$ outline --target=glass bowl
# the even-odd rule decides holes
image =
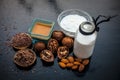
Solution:
[[[57,20],[58,24],[60,27],[60,28],[67,36],[74,37],[76,32],[79,27],[79,26],[82,22],[91,21],[89,22],[93,21],[92,17],[86,12],[82,10],[76,9],[69,9],[71,10],[66,10],[60,13]]]
[[[28,30],[28,31],[31,36],[32,37],[38,39],[44,40],[48,40],[51,36],[53,29],[55,23],[53,21],[45,20],[37,18],[36,20],[35,18],[32,24]]]

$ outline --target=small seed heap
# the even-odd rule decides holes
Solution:
[[[85,65],[86,67],[89,63],[89,59],[79,59],[72,56],[69,56],[66,58],[61,59],[59,63],[58,63],[61,68],[68,68],[74,70],[79,70],[77,71],[81,72],[85,69]]]

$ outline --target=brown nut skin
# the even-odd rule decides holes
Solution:
[[[66,68],[66,64],[62,62],[59,62],[59,66],[62,68]]]
[[[36,55],[34,51],[30,49],[23,49],[18,51],[17,51],[15,55],[14,56],[14,63],[21,67],[26,68],[31,66],[35,63],[36,59]]]
[[[63,58],[62,60],[61,58],[61,62],[65,63],[65,64],[70,62],[68,60]]]
[[[78,69],[78,65],[73,65],[71,69],[73,70],[77,70]]]
[[[52,38],[57,39],[55,40],[60,41],[64,38],[65,34],[61,31],[55,30],[54,32],[53,30],[52,37]]]
[[[33,48],[35,52],[38,52],[39,53],[46,48],[46,47],[45,43],[41,42],[38,42],[34,44],[34,48]]]
[[[53,62],[54,60],[54,56],[50,50],[44,49],[46,50],[41,51],[40,56],[41,59],[47,62]]]
[[[57,40],[56,39],[52,39],[52,37],[48,42],[47,46],[48,50],[52,51],[52,53],[56,53],[59,46],[59,44]]]
[[[57,51],[57,54],[59,59],[66,58],[68,56],[69,52],[69,48],[65,46],[60,46]]]
[[[75,61],[80,62],[82,62],[82,59],[79,58],[75,58]]]
[[[84,59],[86,60],[83,60],[82,64],[84,65],[88,65],[89,63],[89,59]]]
[[[66,66],[68,68],[70,68],[75,64],[71,63],[67,63]]]
[[[21,33],[23,32],[19,33],[18,33],[12,37],[11,42],[12,47],[14,47],[16,49],[25,49],[29,47],[32,43],[32,39],[30,35],[26,33]]]
[[[68,56],[67,58],[69,62],[73,63],[74,61],[74,60],[73,56]]]
[[[62,45],[67,46],[69,48],[73,47],[73,42],[74,44],[73,38],[69,37],[64,37],[62,40]]]
[[[75,61],[74,60],[74,65],[80,65],[82,63]]]
[[[85,69],[85,66],[82,64],[80,64],[78,71],[81,72]]]

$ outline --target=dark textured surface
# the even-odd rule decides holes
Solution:
[[[56,22],[54,29],[59,29],[57,22],[57,17],[60,12],[67,9],[81,9],[86,11],[91,14],[90,15],[95,17],[99,15],[99,14],[108,15],[116,15],[116,14],[120,15],[120,4],[119,6],[120,1],[118,0],[0,0],[0,51],[0,80],[120,80],[120,29],[120,16],[118,16],[110,21],[111,22],[105,23],[100,25],[100,31],[98,35],[93,56],[92,56],[90,64],[88,69],[84,75],[80,75],[83,73],[77,73],[70,70],[62,69],[58,66],[57,59],[55,61],[53,65],[48,67],[43,65],[42,62],[38,56],[36,64],[30,69],[28,70],[22,70],[16,66],[13,62],[13,57],[15,53],[15,52],[12,47],[8,47],[6,43],[8,42],[15,33],[22,32],[27,32],[29,27],[31,24],[33,19],[36,18],[41,18],[51,20]]]

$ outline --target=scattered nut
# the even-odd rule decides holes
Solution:
[[[71,63],[68,63],[65,65],[69,68],[70,68],[75,64]]]
[[[78,65],[73,65],[75,66],[71,66],[73,67],[70,69],[75,70],[78,68]]]
[[[69,62],[73,63],[74,62],[74,58],[71,56],[70,56],[66,58],[70,61]]]
[[[70,62],[66,59],[61,59],[61,62],[65,63],[65,64]]]
[[[79,58],[75,58],[75,61],[80,62],[82,62],[82,59]]]
[[[65,37],[62,39],[62,43],[63,45],[69,47],[67,48],[71,48],[72,47],[74,42],[72,38],[70,37]]]
[[[59,45],[57,40],[55,39],[50,39],[48,42],[47,48],[51,51],[53,52],[51,53],[56,53],[57,50]]]
[[[75,60],[74,65],[80,65],[81,63],[76,61]]]
[[[60,67],[62,68],[66,68],[66,64],[62,62],[59,62]]]
[[[50,50],[46,50],[46,49],[42,51],[41,50],[40,57],[41,59],[47,62],[53,62],[54,60],[54,56]]]
[[[67,57],[69,53],[69,48],[68,48],[65,46],[60,46],[57,51],[58,58],[61,59]]]
[[[52,37],[53,38],[57,40],[57,41],[61,41],[65,35],[62,31],[55,30],[54,32],[53,30]]]
[[[86,60],[83,60],[82,64],[84,65],[88,65],[89,63],[89,59],[84,59]]]
[[[79,69],[78,68],[79,72],[82,72],[84,70],[85,66],[82,64],[80,64]]]

